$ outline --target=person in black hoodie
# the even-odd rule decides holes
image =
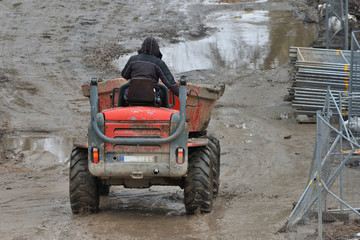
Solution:
[[[156,91],[159,92],[160,90],[157,85],[159,78],[171,92],[177,96],[179,96],[179,87],[170,71],[164,61],[161,60],[162,54],[160,51],[159,46],[154,37],[146,37],[137,55],[131,56],[121,73],[122,77],[126,79],[145,78],[153,80]]]

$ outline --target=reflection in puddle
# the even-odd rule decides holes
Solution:
[[[220,3],[236,3],[245,2],[249,2],[249,0],[222,0],[218,1],[213,1],[211,2]],[[252,1],[259,2],[267,2],[267,0],[254,0]]]
[[[308,46],[314,41],[316,30],[314,25],[304,25],[301,20],[294,19],[289,11],[268,11],[264,10],[250,11],[229,11],[229,8],[225,11],[219,11],[207,16],[207,26],[217,29],[217,32],[204,39],[179,43],[164,47],[161,50],[164,56],[163,60],[166,62],[170,69],[176,72],[185,72],[193,70],[206,69],[223,69],[240,71],[244,69],[271,69],[282,65],[288,62],[289,46]],[[122,69],[130,55],[119,58],[116,64]]]
[[[183,191],[179,187],[167,186],[153,186],[148,189],[131,189],[125,188],[121,186],[112,186],[111,191],[108,198],[102,200],[102,210],[104,211],[117,209],[122,211],[122,213],[143,213],[149,216],[153,215],[174,216],[179,216],[185,214],[184,203],[184,195]]]
[[[209,37],[198,41],[193,41],[181,43],[176,46],[167,47],[162,49],[164,56],[164,61],[168,64],[170,68],[174,69],[178,72],[183,72],[200,69],[209,69],[216,68],[235,69],[239,67],[245,66],[254,61],[253,59],[260,47],[268,45],[268,30],[266,26],[261,24],[254,27],[253,23],[259,23],[268,21],[267,11],[256,11],[256,13],[250,13],[244,12],[241,19],[234,15],[222,15],[221,13],[211,16],[216,25],[208,24],[212,27],[216,27],[222,30]],[[252,22],[251,24],[246,22]]]
[[[8,148],[14,148],[19,149],[22,151],[33,151],[31,152],[40,151],[46,151],[58,157],[60,163],[66,162],[70,155],[73,145],[73,139],[69,138],[58,137],[44,138],[37,138],[25,137],[23,138],[10,138],[4,139],[4,143],[10,147]]]

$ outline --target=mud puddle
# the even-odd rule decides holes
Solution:
[[[210,1],[140,1],[136,4],[124,1],[89,1],[87,5],[75,0],[65,4],[44,0],[24,4],[1,1],[4,10],[3,27],[0,31],[6,38],[1,46],[8,57],[3,59],[10,79],[17,79],[15,86],[6,81],[1,84],[4,93],[12,93],[16,86],[26,85],[29,79],[21,80],[22,76],[40,76],[30,80],[38,88],[36,94],[25,89],[18,92],[19,99],[3,100],[2,116],[10,116],[8,125],[0,125],[8,133],[20,135],[6,140],[0,145],[6,152],[6,157],[1,164],[0,219],[4,219],[0,227],[0,239],[291,239],[276,234],[280,224],[290,214],[292,205],[303,191],[303,182],[307,180],[308,164],[304,160],[311,159],[312,153],[308,151],[313,145],[311,131],[305,128],[274,120],[271,111],[278,106],[282,112],[284,108],[278,97],[288,82],[287,69],[242,72],[243,69],[270,69],[287,61],[289,45],[306,45],[313,36],[312,26],[303,24],[301,19],[294,19],[288,10],[301,11],[295,6],[299,1],[305,6],[305,0],[283,1],[284,5],[249,0],[230,3],[212,1],[211,5],[201,6]],[[69,166],[58,162],[64,162],[71,151],[72,139],[56,138],[55,131],[67,136],[85,133],[90,109],[88,103],[75,101],[79,98],[81,82],[88,80],[93,73],[98,72],[105,80],[114,75],[83,65],[83,61],[94,46],[116,42],[129,43],[129,50],[149,33],[169,36],[159,40],[166,61],[173,72],[212,68],[217,68],[216,77],[222,80],[229,79],[229,87],[214,112],[209,127],[209,133],[214,133],[221,141],[222,150],[221,181],[219,196],[214,202],[213,213],[187,216],[183,202],[183,191],[176,187],[161,187],[137,190],[118,187],[112,188],[108,197],[101,197],[100,204],[101,211],[97,214],[85,215],[72,215],[69,200]],[[32,48],[37,54],[17,54],[8,47],[21,42],[17,37],[31,38]],[[202,31],[196,28],[204,23],[208,37],[191,41],[162,45],[178,35],[180,41]],[[31,105],[19,108],[10,103],[15,100],[19,101],[31,96]],[[38,62],[45,56],[53,56],[49,64]],[[285,132],[293,137],[285,141],[280,134]],[[204,77],[212,79],[212,72],[204,71]],[[120,69],[124,66],[129,56],[124,56]],[[159,6],[163,6],[163,19],[159,15]],[[45,125],[45,131],[29,131],[25,129],[43,129]],[[232,84],[239,79],[243,79],[242,84]],[[254,105],[255,94],[261,95]],[[50,38],[41,36],[53,32]],[[59,95],[55,102],[47,101]],[[102,52],[97,62],[103,61]],[[254,6],[253,10],[244,6]],[[140,15],[139,21],[133,21]],[[58,64],[52,64],[55,59]]]
[[[290,11],[269,11],[265,10],[247,11],[218,11],[207,16],[207,27],[218,29],[209,37],[200,40],[184,42],[160,48],[163,54],[163,59],[167,64],[171,70],[178,73],[204,69],[222,69],[233,70],[256,69],[266,70],[275,68],[283,65],[288,62],[289,46],[309,46],[315,39],[316,30],[314,25],[304,25],[301,20],[294,20]],[[132,54],[123,56],[113,63],[121,69],[122,69],[128,59]]]
[[[269,0],[251,0],[253,1],[249,0],[223,0],[219,1],[207,1],[210,3],[233,3],[248,2],[266,2]]]
[[[73,145],[73,138],[59,137],[13,137],[4,139],[4,144],[10,149],[24,151],[28,151],[32,153],[39,152],[48,152],[54,155],[58,158],[58,163],[65,163],[68,159],[71,153]]]
[[[101,203],[101,211],[107,211],[118,210],[123,212],[131,213],[135,212],[139,214],[144,214],[148,216],[156,215],[175,216],[186,215],[183,200],[184,197],[183,190],[177,187],[157,186],[153,186],[148,189],[129,189],[119,186],[113,186],[109,195]]]

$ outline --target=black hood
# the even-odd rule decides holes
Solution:
[[[162,58],[162,54],[160,51],[159,46],[155,38],[151,37],[146,37],[143,43],[141,48],[138,52],[140,55],[140,53],[149,54],[153,55],[161,59]]]

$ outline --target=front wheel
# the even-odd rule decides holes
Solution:
[[[75,147],[72,151],[70,162],[69,185],[70,201],[72,212],[77,215],[80,212],[97,212],[99,205],[99,197],[98,182],[97,178],[91,175],[88,169],[88,153],[87,149],[79,148]]]
[[[184,199],[186,211],[188,214],[192,214],[199,210],[202,213],[208,213],[212,211],[213,199],[213,176],[211,156],[209,150],[205,147],[200,147],[193,152],[189,157],[189,165],[187,177],[185,178],[184,189]]]

